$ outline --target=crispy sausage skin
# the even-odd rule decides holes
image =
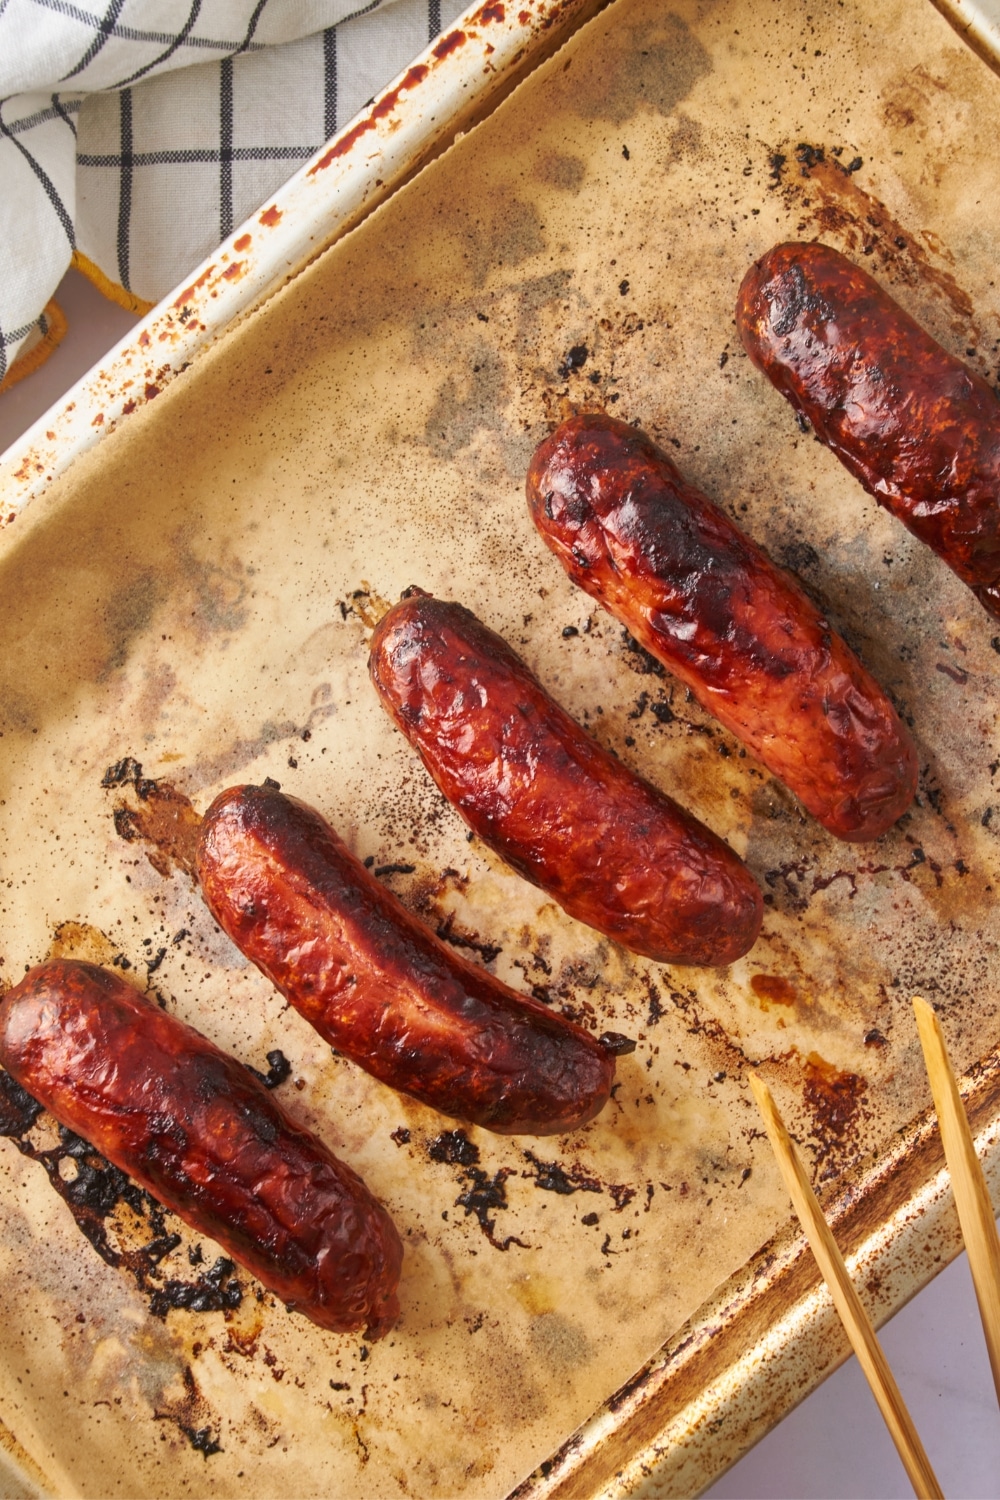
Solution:
[[[670,459],[636,429],[598,413],[566,420],[535,452],[527,478],[528,501],[536,526],[575,582],[597,599],[787,786],[832,834],[852,842],[878,838],[907,809],[915,793],[918,767],[912,740],[883,691],[795,583],[703,495],[685,481]]]
[[[707,828],[599,746],[557,705],[506,642],[459,604],[440,601],[414,588],[380,620],[373,637],[368,671],[384,706],[417,751],[438,786],[476,832],[520,874],[552,895],[570,914],[636,952],[668,964],[724,965],[747,953],[759,933],[763,908],[760,890],[738,857]]]
[[[987,383],[934,341],[865,271],[831,248],[819,243],[786,243],[771,250],[750,268],[738,293],[737,324],[746,352],[870,494],[931,548],[968,584],[991,615],[1000,619],[1000,403]]]
[[[370,874],[317,812],[268,785],[232,787],[215,799],[204,818],[198,857],[199,880],[206,900],[219,925],[330,1044],[382,1081],[449,1115],[503,1133],[549,1134],[574,1129],[596,1115],[608,1098],[616,1066],[611,1050],[577,1026],[456,955]]]
[[[364,1329],[372,1339],[386,1334],[398,1317],[397,1287],[402,1257],[401,1243],[390,1217],[352,1170],[335,1158],[317,1138],[293,1123],[263,1085],[240,1063],[108,971],[79,961],[54,961],[33,969],[0,1003],[0,1063],[63,1124],[79,1134],[193,1228],[211,1237],[283,1301],[323,1328],[341,1333]]]

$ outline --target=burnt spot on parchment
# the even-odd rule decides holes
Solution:
[[[235,1263],[227,1257],[221,1256],[193,1281],[179,1278],[170,1278],[161,1286],[153,1287],[149,1299],[150,1310],[155,1316],[165,1319],[169,1310],[182,1309],[200,1312],[234,1310],[242,1304],[243,1289],[237,1277]]]
[[[663,665],[634,638],[626,628],[622,626],[621,635],[622,659],[632,671],[644,676],[650,675],[666,680],[667,674]]]
[[[460,1129],[445,1132],[428,1143],[427,1151],[431,1162],[457,1166],[456,1181],[462,1188],[453,1206],[463,1208],[466,1217],[473,1216],[491,1245],[501,1251],[507,1251],[513,1243],[525,1249],[530,1248],[513,1234],[500,1240],[496,1235],[496,1215],[509,1207],[505,1184],[517,1169],[503,1166],[492,1176],[478,1164],[480,1159],[479,1149]]]
[[[428,1143],[428,1155],[431,1161],[443,1164],[466,1167],[477,1164],[480,1160],[479,1148],[470,1141],[463,1130],[455,1129],[441,1134]]]
[[[196,1278],[165,1277],[162,1265],[182,1243],[182,1226],[168,1210],[73,1131],[51,1120],[39,1103],[8,1074],[0,1071],[0,1135],[10,1138],[21,1153],[42,1166],[53,1189],[66,1205],[84,1237],[105,1263],[130,1275],[154,1316],[164,1320],[171,1309],[182,1308],[198,1311],[228,1311],[240,1306],[244,1289],[232,1261],[222,1257]]]
[[[693,89],[698,82],[712,71],[712,62],[704,46],[677,14],[668,13],[644,26],[609,29],[604,37],[597,66],[570,70],[562,76],[562,95],[567,106],[581,118],[622,124],[643,107],[668,117]]]
[[[6,1072],[0,1072],[0,1134],[17,1140],[23,1138],[35,1123],[42,1110],[43,1106]]]
[[[55,926],[47,960],[73,959],[100,965],[115,965],[120,967],[123,955],[113,942],[104,932],[90,924],[67,920]]]
[[[541,1160],[529,1149],[525,1149],[524,1155],[530,1166],[530,1170],[522,1173],[522,1177],[531,1178],[537,1188],[564,1196],[572,1195],[578,1192],[599,1193],[603,1192],[603,1184],[594,1176],[586,1172],[577,1164],[567,1167],[557,1161],[548,1162]]]
[[[170,783],[144,777],[141,764],[132,757],[127,756],[107,768],[101,782],[103,789],[117,791],[113,814],[114,825],[119,837],[128,842],[140,841],[153,868],[166,879],[174,870],[180,870],[193,880],[197,879],[197,849],[202,819],[186,796]]]
[[[344,598],[336,600],[336,607],[342,621],[346,622],[352,616],[361,622],[366,631],[372,631],[391,606],[391,602],[378,594],[366,580],[362,579],[359,587],[353,590]]]
[[[177,1397],[165,1400],[162,1406],[153,1412],[154,1420],[173,1423],[195,1451],[201,1452],[206,1461],[212,1455],[223,1451],[219,1438],[218,1420],[199,1388],[190,1365],[186,1364],[181,1372],[182,1390]]]

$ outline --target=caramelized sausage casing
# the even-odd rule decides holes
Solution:
[[[750,268],[738,292],[737,323],[746,352],[868,492],[937,553],[974,592],[992,616],[1000,618],[1000,404],[990,385],[935,342],[870,276],[837,251],[818,243],[779,244]]]
[[[398,1316],[397,1286],[403,1248],[390,1217],[357,1176],[310,1133],[293,1123],[265,1088],[242,1064],[136,991],[119,976],[84,962],[56,961],[34,968],[0,1004],[0,1063],[64,1125],[75,1131],[194,1229],[211,1237],[281,1300],[323,1328],[343,1333],[365,1328],[372,1339],[386,1334]]]
[[[456,955],[369,873],[317,811],[267,785],[232,787],[214,800],[203,821],[198,858],[199,878],[206,901],[220,926],[333,1047],[391,1086],[448,1115],[504,1133],[549,1134],[576,1128],[596,1114],[609,1097],[615,1064],[610,1050],[571,1022],[508,988],[486,971]]]
[[[686,482],[669,458],[636,429],[598,413],[572,417],[538,447],[528,472],[527,493],[534,522],[573,580],[597,599],[729,729],[740,738],[832,834],[855,842],[883,834],[910,804],[917,788],[917,759],[911,738],[883,691],[797,585],[700,492]]]
[[[523,876],[551,894],[571,915],[639,953],[664,963],[725,965],[746,953],[758,935],[763,908],[760,890],[738,857],[708,829],[599,746],[556,704],[507,643],[462,606],[412,590],[380,620],[372,640],[369,671],[384,706],[419,753],[436,784],[478,834]]]

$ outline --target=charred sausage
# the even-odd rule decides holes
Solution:
[[[906,810],[916,792],[917,762],[913,742],[885,694],[798,586],[714,505],[684,479],[670,459],[634,428],[599,414],[572,417],[538,447],[528,472],[527,493],[534,522],[573,580],[620,618],[636,639],[688,687],[701,704],[746,744],[828,830],[844,840],[876,839]]]
[[[763,907],[760,890],[740,860],[724,843],[680,807],[605,751],[553,700],[509,645],[460,604],[441,601],[412,589],[379,622],[372,640],[369,671],[383,705],[420,755],[433,779],[478,835],[527,879],[547,891],[573,916],[638,953],[666,963],[712,965],[729,964],[749,950],[759,933]]]
[[[391,1219],[357,1175],[310,1133],[293,1123],[265,1088],[244,1066],[112,973],[82,962],[56,961],[33,969],[0,1003],[0,1063],[62,1123],[80,1135],[194,1229],[213,1238],[281,1300],[325,1329],[342,1332],[364,1329],[372,1339],[386,1334],[398,1316],[397,1288],[403,1247]]]
[[[267,785],[234,787],[219,795],[205,814],[198,852],[198,876],[206,900],[219,925],[332,1046],[380,1080],[445,1113],[502,1133],[550,1134],[576,1128],[598,1113],[609,1096],[615,1065],[612,1048],[532,999],[518,995],[486,971],[456,955],[369,873],[317,811]]]
[[[749,269],[738,294],[737,323],[746,352],[868,492],[942,558],[973,591],[990,614],[1000,619],[1000,404],[989,384],[935,342],[870,276],[838,252],[820,243],[789,243],[774,248]]]

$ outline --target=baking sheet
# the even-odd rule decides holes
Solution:
[[[6,1147],[0,1160],[1,1416],[57,1494],[187,1494],[503,1496],[630,1376],[784,1225],[788,1211],[744,1082],[748,1061],[767,1078],[827,1191],[922,1110],[927,1094],[907,1004],[916,989],[939,1003],[956,1064],[965,1069],[996,1046],[995,665],[990,624],[960,583],[876,511],[741,356],[731,321],[736,288],[748,261],[780,237],[819,234],[866,261],[943,342],[997,376],[995,153],[999,84],[929,7],[768,8],[616,1],[493,115],[37,498],[1,540],[0,839],[4,976],[58,949],[114,961],[254,1067],[279,1046],[293,1065],[281,1097],[357,1167],[394,1213],[407,1245],[401,1326],[380,1346],[325,1336],[243,1286],[239,1309],[151,1315],[150,1292],[95,1257],[36,1164]],[[449,1124],[380,1087],[331,1055],[219,935],[183,878],[165,878],[115,832],[103,771],[126,753],[203,805],[224,784],[268,775],[321,808],[402,897],[515,985],[639,1042],[608,1117],[562,1141],[497,1140],[469,1130],[479,1162],[435,1161],[429,1148]],[[566,406],[584,403],[642,422],[698,481],[812,589],[914,723],[923,768],[919,806],[876,847],[839,847],[570,586],[529,527],[521,486],[530,450]],[[643,964],[570,921],[467,838],[374,702],[365,677],[366,633],[382,604],[411,582],[464,601],[507,636],[597,737],[690,806],[744,854],[769,896],[764,935],[749,957],[720,975]],[[186,1233],[159,1278],[195,1279]],[[149,1235],[120,1209],[116,1245]]]

